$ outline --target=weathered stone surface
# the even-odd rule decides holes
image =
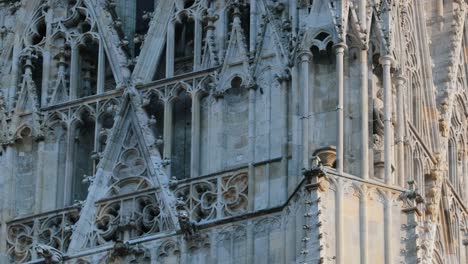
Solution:
[[[310,263],[427,263],[467,263],[468,191],[467,46],[466,26],[467,2],[459,0],[312,0],[180,0],[138,1],[108,0],[30,1],[0,1],[0,263]]]

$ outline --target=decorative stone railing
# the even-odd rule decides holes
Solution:
[[[248,176],[246,168],[240,170],[204,177],[182,181],[175,186],[173,186],[176,197],[185,203],[185,207],[190,216],[192,221],[199,223],[204,223],[242,214],[248,211]]]
[[[7,239],[7,252],[11,262],[18,263],[22,263],[39,258],[38,254],[36,251],[36,246],[41,245],[51,247],[61,252],[65,252],[67,250],[73,230],[73,225],[78,221],[79,217],[80,208],[76,207],[71,207],[65,209],[57,210],[10,221],[7,225],[7,230],[8,234]]]
[[[97,210],[97,216],[95,222],[95,230],[89,238],[88,247],[106,244],[117,240],[126,241],[138,237],[174,229],[173,223],[170,219],[170,209],[165,207],[160,194],[161,189],[157,188],[152,188],[141,191],[134,192],[100,200],[96,202]]]

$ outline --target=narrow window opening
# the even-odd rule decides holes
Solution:
[[[174,68],[175,75],[191,72],[193,69],[194,45],[194,20],[184,15],[181,19],[180,23],[176,23],[175,28],[175,33]]]
[[[97,75],[98,57],[98,53],[99,49],[97,41],[92,40],[88,38],[80,48],[80,64],[81,68],[80,73],[79,84],[78,97],[85,97],[97,94]]]
[[[36,91],[37,101],[39,103],[41,102],[42,94],[42,90],[43,70],[43,60],[42,56],[37,56],[32,62],[33,66],[32,75],[32,79],[36,87]]]
[[[80,119],[75,127],[73,143],[73,169],[72,192],[71,201],[73,202],[78,200],[81,201],[86,199],[89,182],[84,181],[86,177],[94,174],[94,163],[91,157],[94,149],[94,143],[95,123],[88,111],[81,114]]]
[[[164,45],[164,47],[161,53],[161,55],[158,61],[157,69],[153,78],[153,80],[160,80],[165,78],[166,70],[166,45]]]
[[[139,56],[144,37],[147,33],[149,29],[150,16],[148,15],[154,11],[155,5],[155,0],[150,1],[146,0],[136,0],[136,12],[135,35],[133,39],[134,43],[134,57]]]
[[[171,166],[172,173],[177,179],[190,178],[190,166],[191,144],[191,97],[186,91],[182,91],[174,102],[173,109],[173,134]]]

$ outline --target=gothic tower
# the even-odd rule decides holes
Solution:
[[[0,264],[15,263],[77,264],[126,263],[192,263],[273,264],[311,263],[356,264],[383,263],[463,264],[468,262],[468,84],[468,1],[459,0],[0,0]]]

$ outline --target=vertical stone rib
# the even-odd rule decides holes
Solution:
[[[202,25],[200,19],[195,19],[194,24],[194,32],[194,59],[193,70],[196,71],[200,69],[202,52]]]
[[[300,56],[300,65],[301,75],[300,73],[301,82],[300,86],[302,87],[302,101],[303,105],[302,118],[302,155],[303,153],[302,162],[302,168],[309,168],[309,128],[310,124],[309,119],[309,90],[310,92],[309,85],[309,65],[311,60],[312,54],[308,51],[303,51]]]
[[[369,112],[368,99],[368,73],[367,54],[368,50],[366,45],[366,49],[361,50],[361,57],[360,55],[361,63],[361,124],[361,156],[362,162],[361,173],[363,179],[369,179],[369,123],[368,116]]]
[[[337,183],[336,200],[335,202],[336,206],[336,216],[335,214],[336,221],[335,225],[336,231],[336,264],[344,264],[345,262],[343,252],[343,237],[344,239],[343,230],[343,188],[341,179],[337,179],[338,185]]]
[[[380,62],[383,67],[383,80],[384,102],[384,167],[384,175],[385,183],[389,184],[393,183],[392,174],[392,157],[391,153],[392,145],[392,136],[393,132],[391,120],[392,114],[392,95],[391,74],[391,70],[392,58],[389,54],[385,56],[381,57]]]
[[[73,43],[71,49],[71,55],[70,76],[70,91],[69,96],[70,94],[70,100],[76,99],[77,97],[78,82],[79,54],[77,43]]]
[[[174,72],[174,44],[175,38],[175,26],[174,22],[169,22],[167,30],[167,35],[166,42],[167,40],[166,47],[166,78],[169,78],[173,76]]]
[[[103,42],[102,37],[99,42],[98,64],[97,81],[97,94],[101,94],[104,92],[105,78],[105,63],[106,59],[105,54]]]
[[[344,51],[347,46],[343,43],[339,43],[335,45],[336,62],[337,80],[337,94],[338,96],[337,113],[337,170],[338,174],[343,174],[344,164],[344,111],[343,107],[344,99]]]
[[[248,148],[249,154],[248,177],[249,181],[248,186],[250,187],[248,191],[249,199],[249,204],[250,210],[254,210],[255,206],[254,204],[255,190],[255,170],[254,166],[255,158],[255,110],[256,92],[254,87],[249,87],[249,91],[248,120],[249,118],[248,127]]]
[[[287,200],[288,194],[288,132],[289,128],[288,127],[289,100],[288,81],[288,77],[290,76],[285,73],[285,76],[282,76],[281,80],[281,87],[283,118],[282,144],[281,149],[282,153],[281,166],[281,174],[284,180],[283,182],[284,196],[283,202]]]
[[[397,156],[398,162],[397,160],[398,172],[397,174],[398,178],[398,183],[401,187],[405,185],[404,178],[404,170],[405,166],[404,161],[404,131],[405,127],[404,120],[404,105],[403,98],[405,79],[402,75],[399,75],[397,79],[397,138]]]
[[[164,123],[163,140],[164,144],[163,149],[163,158],[166,159],[171,159],[172,155],[172,145],[173,123],[173,103],[171,99],[167,98],[164,102]],[[166,166],[166,172],[168,176],[172,176],[171,173],[171,165],[169,164],[167,165]]]
[[[391,208],[392,210],[391,202],[389,197],[388,196],[385,202],[384,213],[384,231],[385,251],[385,262],[386,264],[390,264],[395,263],[391,260],[393,259],[392,244],[392,219]]]
[[[367,197],[367,188],[364,184],[360,200],[360,244],[361,253],[360,251],[361,257],[361,264],[367,264],[368,262],[368,247],[369,249],[368,240],[368,233],[367,214],[368,216],[367,209],[368,204]]]
[[[257,5],[256,0],[250,0],[250,26],[249,45],[249,50],[251,53],[255,52],[255,47],[257,35]]]
[[[191,141],[191,178],[195,178],[200,176],[199,168],[200,166],[199,162],[200,152],[200,95],[200,91],[195,91],[192,95],[192,112]]]

